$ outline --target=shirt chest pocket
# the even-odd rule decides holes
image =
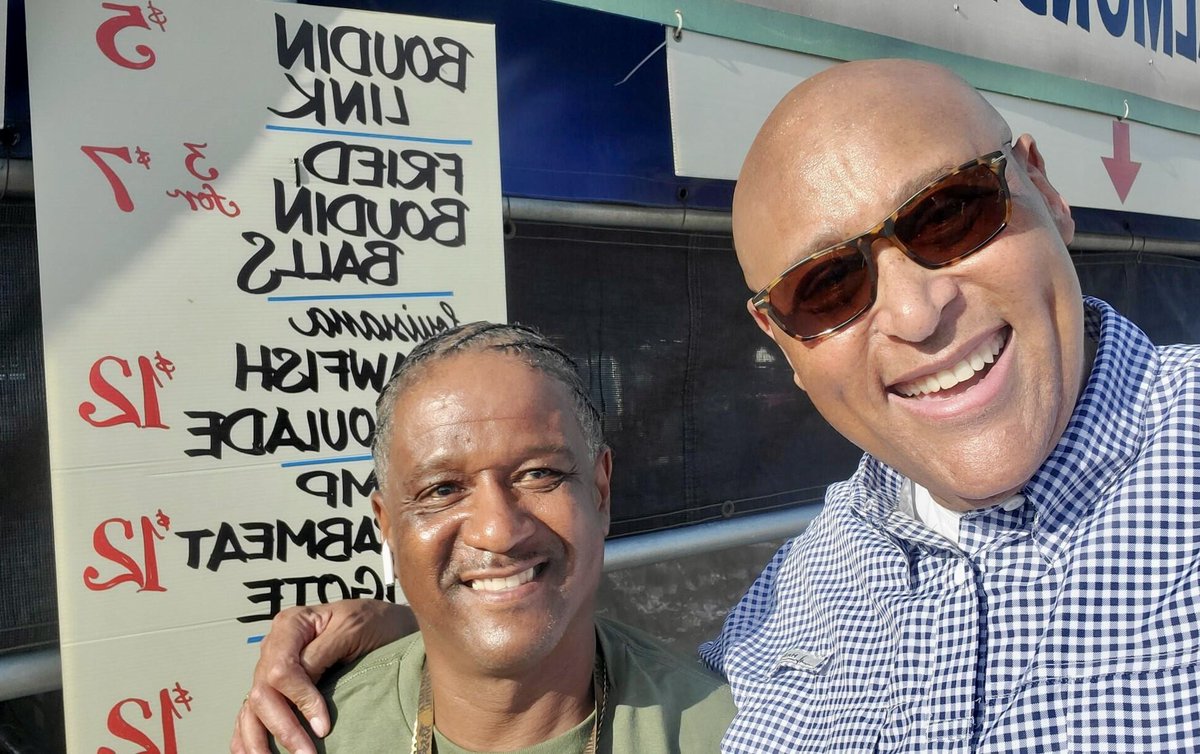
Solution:
[[[778,731],[781,737],[777,746],[761,748],[760,751],[781,751],[809,754],[843,752],[891,752],[900,750],[910,731],[908,714],[898,714],[887,695],[887,662],[878,662],[847,666],[837,649],[816,645],[793,645],[779,653],[769,671],[746,686],[744,695],[738,700],[739,712],[735,725],[752,738],[761,737],[765,731]]]
[[[1127,585],[1137,582],[1131,574],[1119,573],[1112,578],[1120,585],[1089,583],[1073,589],[1061,599],[1036,654],[1033,678],[1064,682],[1079,682],[1099,676],[1168,673],[1185,666],[1195,666],[1200,660],[1200,568],[1196,559],[1163,559],[1152,572],[1171,575],[1148,580],[1135,590]]]

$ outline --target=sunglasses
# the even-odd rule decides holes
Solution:
[[[818,339],[848,326],[874,305],[877,293],[877,270],[871,249],[875,240],[886,239],[913,261],[930,270],[952,265],[984,247],[1006,227],[1012,206],[1005,176],[1006,159],[1003,149],[972,160],[935,179],[904,202],[880,224],[862,234],[819,251],[795,263],[751,299],[752,306],[765,312],[772,322],[790,336],[800,340]]]

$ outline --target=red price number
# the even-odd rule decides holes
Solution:
[[[112,363],[119,371],[123,383],[133,378],[133,371],[128,360],[114,356],[104,356],[93,363],[89,378],[90,386],[97,397],[110,405],[115,413],[105,418],[96,418],[99,409],[93,401],[83,401],[78,408],[80,418],[95,427],[110,427],[128,423],[141,428],[169,429],[162,422],[158,394],[158,390],[164,386],[160,373],[170,381],[176,368],[172,362],[156,351],[152,361],[150,357],[140,355],[136,361],[140,378],[142,408],[140,412],[131,400],[105,376],[105,365]]]
[[[79,148],[97,167],[107,180],[113,193],[114,201],[122,212],[133,212],[134,205],[127,188],[110,163],[119,162],[131,165],[135,162],[146,170],[150,169],[151,160],[150,153],[139,146],[135,147],[132,156],[129,147],[108,147],[83,145]]]
[[[97,555],[118,566],[121,572],[111,578],[101,581],[99,568],[88,566],[83,573],[83,580],[86,587],[93,591],[105,591],[125,583],[133,583],[138,587],[136,591],[164,592],[168,590],[160,584],[155,542],[164,540],[165,536],[158,530],[169,531],[170,518],[159,509],[153,519],[147,516],[140,517],[139,522],[140,531],[135,534],[135,526],[131,521],[121,518],[110,518],[98,525],[93,532],[93,546]],[[141,544],[141,562],[113,543],[109,533],[118,531],[124,543],[135,544],[140,534]]]
[[[201,182],[198,191],[181,188],[166,191],[166,196],[174,198],[180,198],[186,201],[191,211],[217,211],[230,218],[240,215],[240,209],[236,202],[217,192],[213,185],[220,172],[215,167],[209,166],[202,171],[196,163],[207,158],[203,150],[207,148],[207,143],[197,143],[183,142],[188,153],[184,161],[185,168],[191,176]]]
[[[157,696],[157,709],[147,700],[140,698],[126,698],[114,704],[108,713],[107,728],[112,735],[122,740],[141,747],[139,754],[178,754],[175,723],[190,711],[194,700],[189,691],[177,682],[173,687],[160,689]],[[154,733],[161,734],[161,744],[138,725],[154,721],[157,715],[159,725]],[[118,754],[115,749],[105,746],[97,749],[97,754]],[[126,716],[129,711],[133,713],[133,723]]]
[[[112,62],[123,67],[136,70],[143,70],[155,65],[156,56],[152,48],[144,44],[136,44],[133,48],[136,58],[129,58],[117,48],[117,36],[127,29],[139,29],[153,32],[152,23],[164,33],[167,20],[166,14],[151,1],[145,5],[148,13],[144,13],[140,6],[106,2],[100,4],[103,9],[112,12],[112,16],[101,23],[97,28],[95,37],[98,48]]]

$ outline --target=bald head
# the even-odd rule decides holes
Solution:
[[[788,265],[804,255],[859,232],[891,212],[907,196],[902,193],[913,180],[913,165],[919,173],[949,167],[998,148],[1012,138],[1009,128],[997,112],[967,83],[941,66],[910,60],[876,60],[842,63],[808,79],[787,94],[764,123],[745,159],[734,196],[733,215],[735,244],[747,284],[756,291]],[[962,155],[957,163],[923,165],[922,156],[936,146],[941,154]],[[863,227],[855,227],[860,217],[875,218]]]

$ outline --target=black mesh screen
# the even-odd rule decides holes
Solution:
[[[0,651],[56,642],[57,626],[45,400],[38,273],[33,206],[29,204],[0,203],[0,332]]]
[[[757,332],[745,310],[746,292],[728,236],[519,223],[506,249],[509,319],[536,326],[556,339],[582,366],[605,415],[605,430],[616,455],[612,533],[619,536],[819,499],[827,483],[847,475],[859,453],[825,424],[791,381],[791,370],[766,338]]]
[[[1200,343],[1200,260],[1128,253],[1083,254],[1074,260],[1084,292],[1102,298],[1139,325],[1155,344]]]

